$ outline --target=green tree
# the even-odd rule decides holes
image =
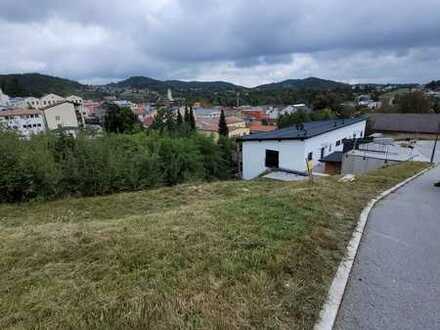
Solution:
[[[420,91],[408,93],[407,94],[401,95],[396,96],[395,102],[397,106],[397,111],[401,113],[426,113],[432,111],[432,102],[424,93]]]
[[[185,123],[189,124],[190,122],[190,117],[189,110],[188,106],[185,106],[184,117],[184,119],[183,117]]]
[[[104,123],[104,127],[107,133],[113,133],[121,134],[125,133],[132,133],[141,129],[139,128],[141,127],[136,115],[128,108],[121,108],[113,103],[109,103],[105,105],[106,109],[106,113]]]
[[[191,131],[195,131],[196,129],[196,123],[194,114],[192,106],[190,106],[189,113],[189,124]]]
[[[220,136],[228,137],[229,135],[229,130],[227,124],[225,115],[223,110],[221,110],[220,120],[219,121],[218,128],[218,132]]]
[[[177,121],[176,119],[177,125],[180,129],[181,128],[183,124],[183,120],[182,116],[179,109],[178,111],[177,109]]]
[[[175,116],[173,112],[166,108],[160,108],[158,111],[150,128],[158,130],[162,132],[165,130],[171,133],[176,133],[176,128],[178,127]]]
[[[282,115],[279,117],[277,123],[279,128],[283,128],[292,126],[304,123],[310,121],[311,119],[309,114],[301,110],[294,113]]]

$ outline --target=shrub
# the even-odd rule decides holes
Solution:
[[[135,135],[111,134],[100,137],[93,137],[82,135],[75,139],[62,134],[57,136],[51,134],[34,136],[27,140],[21,140],[15,133],[3,132],[0,136],[0,202],[17,202],[36,198],[47,199],[69,195],[82,196],[106,194],[119,191],[130,191],[163,185],[172,185],[194,180],[210,180],[230,178],[232,164],[225,157],[224,145],[217,145],[213,139],[195,133],[182,136],[142,132]]]

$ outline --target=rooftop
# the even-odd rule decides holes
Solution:
[[[196,120],[196,124],[199,129],[205,131],[218,131],[219,123],[220,118],[199,118]],[[230,116],[225,118],[228,126],[231,125],[244,122],[242,119],[234,116]]]
[[[387,132],[423,133],[434,134],[440,132],[440,114],[432,113],[417,114],[415,113],[406,114],[398,113],[379,113],[370,115],[373,130]]]
[[[359,122],[365,121],[366,117],[358,117],[360,118],[330,120],[309,122],[304,123],[302,127],[293,126],[291,127],[280,129],[270,132],[259,133],[245,136],[240,139],[242,141],[250,141],[273,140],[304,140],[316,136],[344,127],[352,125]]]
[[[342,162],[343,151],[336,151],[326,156],[320,160],[321,162],[338,163]]]
[[[252,133],[253,132],[257,133],[262,132],[270,132],[276,130],[277,130],[277,128],[276,126],[268,125],[264,125],[260,122],[250,122],[248,126]]]
[[[38,114],[42,114],[41,111],[34,109],[26,109],[19,108],[15,109],[11,109],[9,110],[0,111],[0,117],[9,116],[21,116]]]

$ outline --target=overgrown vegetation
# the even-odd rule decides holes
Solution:
[[[425,165],[409,163],[384,169],[359,177],[352,183],[340,183],[334,178],[319,179],[313,185],[306,182],[286,183],[267,181],[241,182],[219,182],[208,184],[188,184],[133,193],[124,193],[101,197],[75,198],[49,202],[35,202],[23,205],[0,204],[0,329],[42,328],[47,329],[312,329],[333,276],[361,210],[371,197],[419,171]],[[119,136],[131,147],[131,139]]]
[[[329,120],[336,118],[336,114],[328,108],[324,110],[311,112],[312,113],[307,113],[301,110],[294,113],[282,115],[278,118],[277,123],[279,128],[283,128],[292,126],[300,124],[311,121]]]
[[[197,180],[229,179],[232,172],[230,157],[225,157],[225,147],[217,144],[212,139],[193,132],[183,135],[172,135],[164,130],[161,134],[151,131],[132,135],[114,134],[97,137],[82,135],[75,139],[65,135],[37,135],[28,140],[21,140],[14,132],[0,132],[0,202],[15,202],[29,200],[35,198],[48,199],[70,195],[80,195],[85,196],[106,194],[114,192],[136,190]]]

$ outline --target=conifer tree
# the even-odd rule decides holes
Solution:
[[[229,130],[226,121],[225,115],[223,110],[221,110],[220,120],[219,121],[218,132],[220,136],[228,137],[229,135]]]
[[[189,122],[191,130],[191,131],[195,131],[196,129],[196,123],[193,110],[192,107],[193,106],[190,106],[189,115]]]
[[[179,109],[177,112],[177,125],[179,128],[182,127],[183,123],[183,119],[181,114]]]
[[[184,122],[189,124],[190,119],[189,118],[189,110],[187,104],[185,107],[184,118]]]

